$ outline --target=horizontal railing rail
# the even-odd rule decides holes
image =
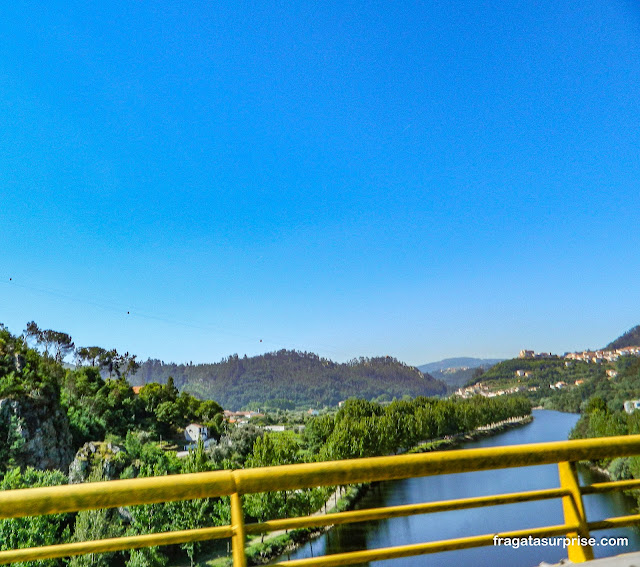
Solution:
[[[282,563],[291,567],[307,565],[342,565],[493,544],[495,537],[550,537],[556,535],[580,536],[588,539],[590,531],[640,523],[640,514],[587,522],[581,495],[640,488],[640,481],[619,481],[579,487],[575,466],[576,461],[602,459],[640,454],[640,435],[439,452],[225,471],[221,471],[16,490],[0,492],[0,518],[11,518],[223,496],[231,496],[231,521],[229,525],[4,551],[0,551],[0,564],[105,552],[224,538],[231,538],[235,567],[246,566],[245,535],[300,528],[319,527],[429,513],[557,498],[563,499],[564,524],[496,534],[485,534],[455,539],[381,549],[351,552]],[[442,501],[274,520],[253,524],[244,524],[241,496],[246,494],[373,482],[436,475],[540,465],[558,464],[560,488]],[[575,562],[593,558],[590,546],[574,544],[568,547],[569,558]]]

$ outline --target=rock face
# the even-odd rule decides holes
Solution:
[[[47,400],[30,397],[25,397],[17,400],[11,399],[0,399],[0,421],[9,423],[13,415],[18,431],[24,442],[16,462],[23,466],[31,466],[38,469],[58,469],[66,472],[73,457],[72,437],[67,416],[59,405]]]
[[[86,482],[92,475],[94,480],[110,480],[117,479],[122,471],[124,462],[121,457],[123,456],[121,448],[108,442],[90,442],[85,444],[79,449],[69,467],[69,483],[79,483]]]

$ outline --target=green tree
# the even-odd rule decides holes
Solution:
[[[142,387],[139,392],[139,398],[144,404],[146,412],[154,413],[159,404],[167,400],[165,387],[158,383],[154,382]]]
[[[170,401],[166,401],[159,404],[154,413],[158,422],[162,426],[161,429],[163,434],[168,435],[173,430],[177,429],[183,422],[183,415],[180,406],[174,402]]]
[[[87,366],[67,373],[63,381],[61,392],[61,404],[66,410],[69,420],[75,448],[89,441],[103,439],[105,435],[107,427],[103,416],[109,405],[105,383],[100,374],[98,368]]]
[[[0,550],[8,550],[20,548],[44,546],[67,542],[70,540],[70,526],[73,516],[69,514],[52,514],[48,515],[18,518],[0,520]],[[65,484],[69,481],[61,471],[41,471],[29,468],[23,472],[16,468],[7,472],[0,482],[0,490],[8,490]],[[59,560],[47,560],[38,562],[34,561],[22,563],[23,567],[57,567],[63,563]]]
[[[172,516],[178,529],[196,529],[208,525],[214,525],[218,524],[214,499],[201,499],[176,502],[169,504],[173,511]],[[182,469],[183,474],[211,471],[214,466],[207,457],[202,439],[197,444],[195,449],[191,450],[183,462]],[[196,558],[203,545],[199,542],[187,542],[180,546],[188,555],[191,567],[195,565]]]
[[[157,444],[149,442],[142,433],[131,432],[127,435],[125,446],[129,456],[137,462],[137,467],[131,467],[123,473],[124,477],[135,476],[134,469],[139,477],[157,476],[181,473],[181,463],[174,453],[163,451]],[[134,506],[128,508],[130,520],[126,535],[136,535],[175,530],[174,521],[174,503],[165,503]],[[139,550],[132,551],[126,567],[161,567],[167,563],[167,557],[157,548],[147,548]]]
[[[79,511],[76,517],[73,541],[78,542],[89,541],[116,537],[122,533],[122,527],[117,512],[105,509]],[[73,556],[69,562],[69,567],[107,567],[112,564],[115,553],[102,553]],[[101,467],[97,467],[91,470],[88,481],[97,482],[106,480]]]
[[[101,368],[105,370],[109,373],[109,378],[111,378],[114,372],[117,368],[118,357],[118,353],[116,349],[112,349],[110,350],[105,350],[100,354],[98,359],[98,363]]]
[[[90,347],[81,347],[76,350],[76,355],[79,360],[89,363],[94,368],[100,359],[106,352],[104,348],[96,346]]]
[[[334,429],[335,424],[333,415],[324,415],[322,416],[314,417],[307,422],[304,430],[304,439],[310,453],[317,455],[322,447],[328,440]]]
[[[243,427],[232,427],[228,433],[220,439],[220,442],[209,450],[212,460],[220,467],[226,462],[232,462],[235,468],[243,466],[247,458],[252,454],[254,445],[258,437],[264,435],[264,431],[250,424]]]
[[[158,548],[153,547],[151,548],[144,548],[131,550],[129,558],[126,563],[126,567],[165,567],[168,562],[168,558],[160,552]]]
[[[26,328],[24,334],[27,339],[31,339],[37,344],[41,343],[43,336],[43,332],[35,322],[36,321],[32,321],[27,323]]]
[[[74,351],[75,346],[70,335],[63,332],[53,331],[44,331],[49,334],[50,339],[55,351],[55,360],[60,364],[67,355]]]
[[[252,453],[245,464],[249,467],[261,467],[285,464],[293,464],[299,462],[300,444],[292,432],[271,433],[267,432],[262,437],[258,437],[255,441]],[[300,506],[300,502],[285,491],[279,492],[266,492],[246,495],[245,502],[247,512],[254,517],[262,520],[280,518],[291,514],[295,515],[297,510]]]
[[[23,448],[26,443],[20,432],[22,428],[22,419],[11,412],[7,403],[5,411],[0,412],[0,473],[14,467],[20,462]]]

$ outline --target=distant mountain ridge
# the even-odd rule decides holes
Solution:
[[[472,368],[491,366],[505,359],[488,359],[468,357],[458,357],[456,358],[448,358],[435,362],[427,363],[417,367],[422,372],[430,373],[447,369]]]
[[[630,346],[640,346],[640,325],[637,325],[607,345],[605,349],[609,350],[622,348]]]
[[[425,364],[417,367],[420,371],[428,373],[438,380],[441,380],[446,383],[450,390],[463,386],[473,379],[476,371],[480,368],[485,370],[502,361],[502,359],[485,359],[469,357],[459,357],[455,358],[450,358],[435,362]]]
[[[251,403],[283,408],[336,406],[339,401],[352,397],[364,398],[368,400],[423,396],[445,395],[447,388],[445,383],[391,357],[361,358],[345,363],[337,363],[312,353],[282,350],[253,357],[232,355],[218,363],[191,365],[165,363],[159,360],[147,360],[130,380],[132,385],[141,385],[152,382],[166,383],[169,376],[173,377],[176,387],[204,399],[213,399],[228,409],[241,409]]]

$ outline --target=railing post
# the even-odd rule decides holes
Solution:
[[[233,532],[232,541],[232,554],[234,567],[246,567],[245,542],[245,530],[243,512],[240,494],[236,492],[231,495],[231,524]]]
[[[558,464],[560,483],[561,488],[567,489],[571,494],[562,498],[565,524],[579,526],[577,531],[567,533],[567,537],[572,538],[584,538],[589,539],[590,535],[588,530],[586,516],[582,499],[575,463],[571,462],[559,462]],[[594,558],[592,548],[589,544],[581,545],[577,542],[572,542],[568,547],[568,559],[575,563],[588,561]]]

